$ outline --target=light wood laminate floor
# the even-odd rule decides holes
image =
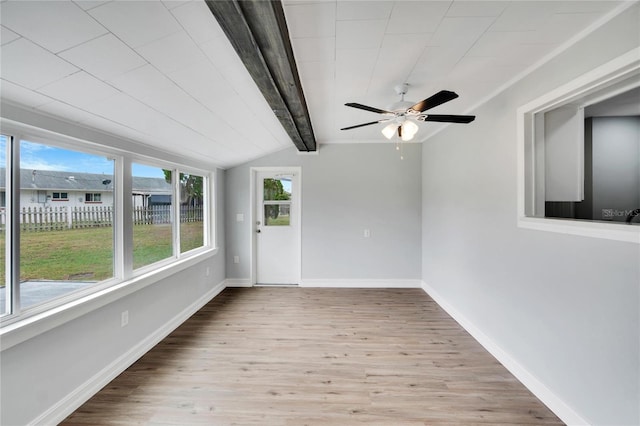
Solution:
[[[558,418],[537,399],[420,289],[321,289],[256,287],[239,289],[228,288],[65,420],[64,425],[295,425],[381,425],[562,424]]]

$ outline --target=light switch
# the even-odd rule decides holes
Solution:
[[[244,220],[244,215],[241,213],[237,213],[236,216],[236,221],[239,222],[243,222]]]

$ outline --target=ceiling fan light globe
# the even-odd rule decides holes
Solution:
[[[402,140],[404,141],[408,141],[412,139],[415,135],[419,129],[418,125],[412,121],[411,120],[407,120],[403,122],[402,127]]]
[[[387,139],[391,140],[396,133],[396,131],[398,125],[394,123],[391,123],[384,127],[381,132]]]

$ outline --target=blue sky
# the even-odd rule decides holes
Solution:
[[[41,144],[21,141],[20,163],[20,167],[24,169],[95,173],[113,175],[113,161],[105,157],[91,154],[86,154],[81,152],[58,148]],[[160,168],[142,165],[143,164],[133,164],[133,175],[136,176],[165,178]],[[0,164],[6,165],[6,140],[3,135],[0,139]]]

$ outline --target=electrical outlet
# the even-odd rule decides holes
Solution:
[[[234,256],[233,260],[234,262],[234,264],[238,264],[240,263],[240,259],[239,256]]]
[[[364,229],[363,236],[364,234],[364,238],[368,238],[372,235],[371,234],[369,229]]]
[[[123,311],[121,314],[121,327],[125,327],[128,324],[129,320],[129,314],[128,309],[127,311]]]

